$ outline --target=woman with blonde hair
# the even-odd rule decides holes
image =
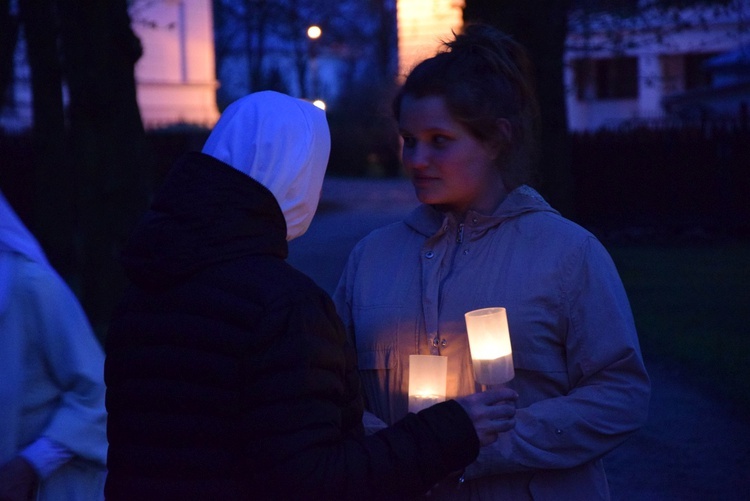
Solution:
[[[469,25],[437,54],[415,66],[394,100],[394,112],[403,142],[402,161],[421,205],[403,220],[372,232],[354,247],[333,298],[357,349],[359,368],[370,415],[386,426],[406,416],[410,354],[446,355],[448,365],[447,398],[471,395],[481,387],[474,379],[464,313],[484,307],[506,307],[516,376],[506,385],[519,393],[516,426],[480,452],[479,460],[432,490],[432,498],[469,499],[609,499],[609,491],[601,457],[625,441],[646,419],[650,387],[626,293],[611,258],[594,235],[557,213],[532,186],[538,108],[532,86],[531,66],[521,45],[490,26]]]

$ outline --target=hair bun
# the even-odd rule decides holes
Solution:
[[[466,24],[460,34],[458,34],[452,41],[444,43],[450,52],[458,52],[467,51],[471,54],[475,54],[481,57],[496,71],[500,72],[512,81],[516,81],[520,78],[530,82],[532,73],[530,61],[523,47],[509,35],[489,25],[481,24]]]

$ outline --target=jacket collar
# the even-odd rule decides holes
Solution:
[[[277,201],[267,188],[243,173],[208,155],[193,152],[185,155],[177,161],[155,198],[150,209],[139,222],[123,253],[122,261],[128,276],[133,282],[143,286],[159,287],[175,283],[209,265],[243,256],[264,254],[284,259],[288,256],[285,220]]]
[[[405,223],[419,233],[429,237],[445,227],[454,227],[465,221],[472,221],[478,229],[487,229],[499,225],[507,220],[519,217],[524,214],[535,212],[550,212],[558,214],[535,189],[527,185],[522,185],[512,191],[501,203],[491,215],[483,214],[470,210],[460,222],[457,214],[450,212],[443,212],[430,205],[422,204],[413,210],[405,219]]]

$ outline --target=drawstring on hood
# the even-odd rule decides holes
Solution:
[[[205,144],[202,151],[251,177],[267,188],[275,197],[282,211],[287,227],[287,241],[304,234],[311,222],[318,204],[330,151],[330,134],[324,111],[306,101],[272,91],[263,91],[248,95],[234,102],[224,111]]]

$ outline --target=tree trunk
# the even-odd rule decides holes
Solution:
[[[573,217],[573,183],[570,161],[570,142],[568,132],[563,70],[564,49],[567,32],[567,16],[572,0],[505,0],[501,2],[494,0],[466,0],[464,22],[481,21],[498,27],[526,47],[536,68],[537,79],[536,84],[541,112],[540,178],[539,189],[551,204],[566,216]]]
[[[396,6],[394,0],[375,0],[373,3],[378,26],[376,52],[378,72],[383,82],[392,82],[396,77],[397,70],[396,67],[396,48],[398,43],[397,36]]]
[[[252,46],[249,52],[249,65],[251,69],[250,90],[254,92],[260,90],[265,90],[266,86],[266,76],[264,73],[264,65],[268,26],[269,18],[269,6],[265,0],[258,1],[257,13],[255,15],[255,42]],[[254,32],[248,32],[247,36],[250,37]]]
[[[10,0],[0,0],[0,97],[4,96],[13,79],[14,62],[13,58],[16,46],[18,33],[18,20],[11,14],[10,7]],[[0,98],[0,109],[2,106],[2,101]]]
[[[300,96],[309,99],[314,99],[318,97],[312,95],[312,83],[308,74],[311,66],[315,63],[314,59],[316,56],[317,41],[309,39],[306,34],[308,26],[300,17],[300,6],[298,0],[290,0],[288,8],[288,24],[287,26],[290,31],[289,39],[292,41],[294,62],[297,72],[298,85],[300,90]]]
[[[141,53],[140,42],[131,30],[127,0],[92,1],[67,0],[59,2],[65,70],[70,93],[69,113],[75,164],[77,169],[79,218],[81,228],[82,302],[97,333],[103,335],[113,308],[126,284],[119,260],[120,251],[137,219],[146,208],[153,159],[149,152],[136,98],[134,66]]]
[[[28,59],[31,73],[31,86],[33,98],[33,123],[32,136],[35,186],[34,215],[34,232],[52,265],[63,276],[70,276],[77,269],[74,249],[75,213],[74,195],[75,191],[75,177],[66,145],[61,70],[57,43],[59,28],[53,1],[21,0],[19,4],[21,21],[24,27]]]

